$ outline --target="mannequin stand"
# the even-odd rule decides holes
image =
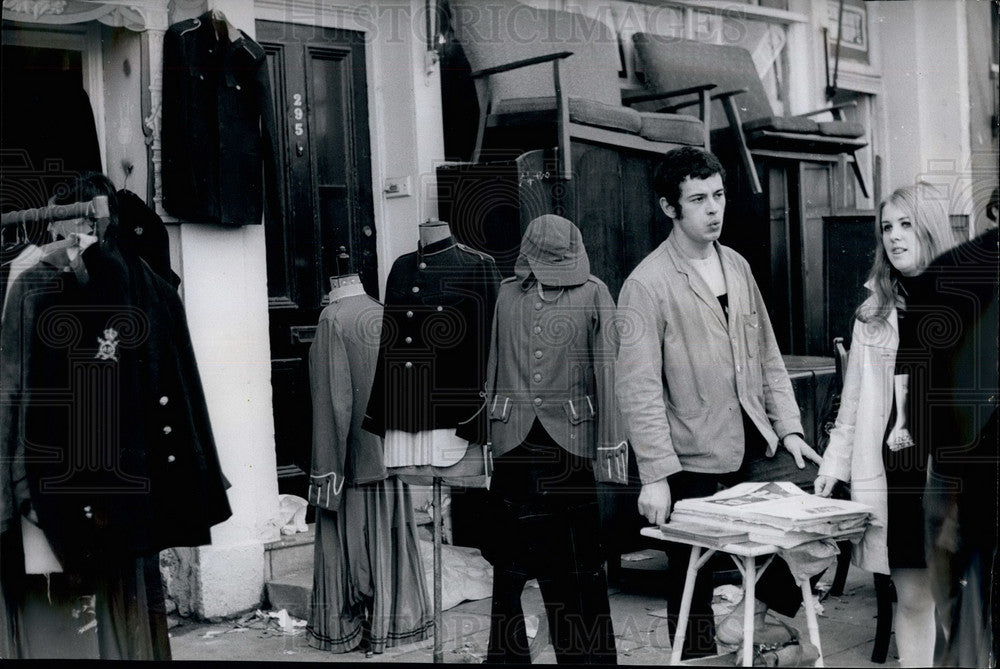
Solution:
[[[443,513],[442,504],[441,477],[435,477],[433,481],[433,503],[435,512],[433,518],[433,605],[434,627],[433,660],[435,664],[444,663],[442,631],[442,559],[441,552]]]

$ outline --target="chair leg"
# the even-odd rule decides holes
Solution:
[[[479,162],[485,134],[485,129],[489,116],[491,105],[487,102],[482,110],[478,125],[476,141],[471,161],[473,163],[477,163]]]
[[[731,96],[721,99],[728,121],[736,139],[739,156],[744,168],[747,172],[753,194],[759,196],[763,191],[756,169],[755,164],[744,134],[739,113]]]
[[[870,661],[881,664],[886,661],[892,628],[893,610],[893,585],[890,576],[885,574],[874,574],[874,581],[876,596],[877,617],[876,636]]]
[[[862,172],[856,156],[852,153],[851,167],[864,197],[866,198],[870,197],[868,192]]]

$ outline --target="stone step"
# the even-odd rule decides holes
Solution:
[[[268,606],[275,611],[285,609],[290,615],[303,620],[308,620],[313,580],[313,569],[311,563],[308,567],[288,572],[280,576],[267,581],[265,585],[265,592]]]
[[[311,570],[313,565],[314,551],[315,525],[310,524],[307,532],[283,536],[279,540],[265,544],[265,582],[281,578],[288,574],[305,569]]]

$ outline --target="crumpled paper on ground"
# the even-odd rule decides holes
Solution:
[[[492,566],[481,554],[479,549],[441,544],[442,568],[442,610],[447,610],[467,600],[478,600],[492,597]],[[420,557],[423,565],[428,596],[433,597],[434,576],[433,559],[433,543],[426,541],[420,541]]]
[[[233,629],[229,630],[211,631],[204,636],[233,632],[240,632],[250,630],[256,630],[274,634],[297,636],[305,632],[307,621],[293,617],[284,608],[277,611],[263,611],[259,609],[245,615],[234,623]]]

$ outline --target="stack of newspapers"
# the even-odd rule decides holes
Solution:
[[[676,502],[669,522],[660,527],[666,538],[691,539],[714,545],[722,545],[749,541],[790,548],[812,541],[831,538],[848,539],[861,537],[873,515],[870,507],[856,502],[821,497],[809,494],[789,482],[760,482],[739,484],[709,497],[687,499]]]

